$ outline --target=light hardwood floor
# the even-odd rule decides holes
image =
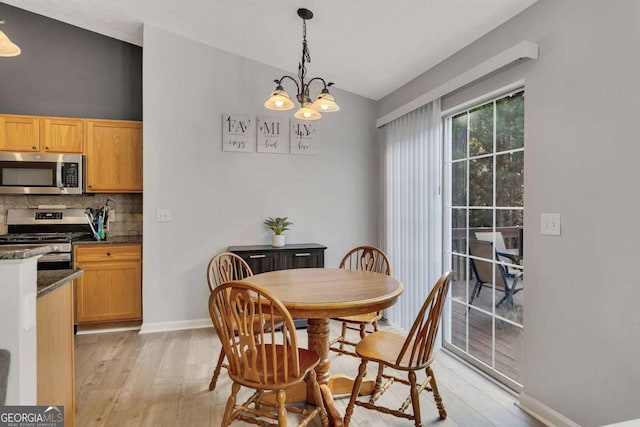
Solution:
[[[209,380],[220,346],[213,328],[139,335],[135,332],[128,332],[76,336],[76,418],[78,427],[99,426],[177,426],[182,427],[219,426],[230,387],[230,381],[223,370],[214,393],[208,391]],[[440,421],[435,405],[427,391],[420,394],[424,425],[448,427],[461,426],[481,427],[486,426],[543,426],[514,405],[515,396],[503,390],[446,353],[438,352],[433,367],[448,414],[447,420]],[[352,419],[352,426],[409,426],[413,424],[405,420],[356,407]],[[331,353],[331,372],[356,375],[358,359]],[[405,396],[406,387],[394,384],[379,402],[398,407]],[[337,399],[338,408],[343,415],[348,399]],[[301,346],[306,344],[306,331],[298,330]],[[332,325],[332,336],[337,335],[338,323]],[[375,366],[368,366],[369,374],[375,375]]]

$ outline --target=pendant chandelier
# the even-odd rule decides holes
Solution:
[[[8,38],[4,32],[0,31],[0,57],[12,57],[20,55],[21,49],[14,43]],[[0,18],[0,24],[4,24],[6,22]]]
[[[300,105],[300,109],[294,115],[297,119],[304,120],[316,120],[321,118],[321,113],[328,112],[334,112],[340,109],[336,102],[334,97],[330,94],[328,88],[334,84],[331,82],[326,82],[323,78],[317,77],[311,78],[307,83],[305,80],[307,74],[306,63],[310,63],[311,60],[306,38],[306,21],[313,18],[313,13],[309,10],[301,7],[297,12],[299,17],[303,19],[303,32],[302,57],[298,67],[298,79],[288,75],[284,75],[279,79],[273,81],[278,85],[264,104],[267,109],[279,111],[289,110],[294,108],[294,103],[282,86],[283,80],[288,79],[295,83],[297,90],[296,97]],[[324,88],[312,103],[309,93],[309,86],[313,81],[318,81],[322,83]]]

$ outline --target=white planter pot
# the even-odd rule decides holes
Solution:
[[[285,236],[284,234],[276,235],[274,234],[272,237],[272,246],[275,247],[281,247],[285,246]]]

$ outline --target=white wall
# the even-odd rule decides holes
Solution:
[[[514,66],[443,99],[443,109],[520,79],[525,79],[525,221],[524,250],[526,263],[524,393],[581,425],[594,426],[640,417],[640,309],[638,230],[638,160],[640,156],[639,79],[640,2],[633,0],[602,1],[598,0],[540,0],[530,8],[380,102],[379,117],[438,85],[448,76],[454,76],[523,39],[539,43],[541,58]],[[562,214],[562,235],[558,237],[539,235],[541,212],[556,212]]]
[[[285,72],[149,26],[145,26],[143,59],[144,151],[144,254],[143,279],[144,329],[152,329],[154,324],[208,318],[207,304],[208,292],[205,277],[206,264],[211,256],[231,245],[270,243],[270,232],[261,223],[268,216],[287,216],[295,223],[286,236],[289,243],[317,242],[326,245],[325,266],[336,266],[345,250],[358,244],[377,244],[377,175],[378,155],[375,149],[376,104],[372,101],[337,89],[332,90],[341,107],[341,112],[325,115],[317,123],[316,141],[321,150],[317,156],[221,152],[222,113],[293,116],[293,111],[277,113],[266,110],[262,103],[274,88],[273,79],[281,77]],[[171,208],[173,219],[171,223],[156,223],[156,208]],[[287,65],[295,71],[296,63]],[[285,87],[292,94],[294,88]]]

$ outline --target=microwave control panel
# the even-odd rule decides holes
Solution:
[[[63,187],[72,187],[77,188],[79,184],[79,172],[78,163],[63,163]]]

